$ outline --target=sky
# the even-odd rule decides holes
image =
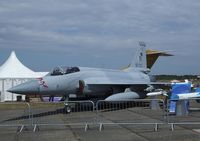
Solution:
[[[151,74],[200,74],[200,45],[200,0],[0,0],[0,65],[6,60],[13,49],[23,64],[35,71],[50,71],[53,67],[61,65],[64,66],[79,66],[94,67],[118,69],[127,66],[131,61],[138,47],[138,41],[145,41],[147,48],[159,50],[168,51],[175,55],[172,57],[163,57],[158,60],[151,70]]]

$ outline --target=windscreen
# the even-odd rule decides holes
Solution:
[[[81,70],[77,67],[55,67],[51,73],[50,75],[53,76],[59,75],[63,75],[73,73],[78,72]]]

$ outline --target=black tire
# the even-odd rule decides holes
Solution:
[[[200,104],[200,100],[196,100],[198,104],[199,102]]]

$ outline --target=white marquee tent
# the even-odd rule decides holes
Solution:
[[[11,54],[7,60],[0,68],[0,100],[1,102],[6,101],[16,101],[17,99],[18,94],[14,94],[7,92],[7,88],[8,89],[14,86],[25,82],[31,79],[36,78],[42,77],[48,73],[46,72],[35,72],[25,66],[20,62],[16,56],[15,52],[13,51],[12,50]],[[25,96],[22,96],[23,101],[25,98]]]

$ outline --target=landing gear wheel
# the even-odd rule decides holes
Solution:
[[[65,105],[64,109],[65,113],[70,113],[71,112],[71,108],[69,104],[66,102]]]
[[[67,95],[65,98],[64,109],[65,113],[70,113],[71,111],[71,107],[68,102],[69,101],[69,97]]]
[[[200,103],[200,100],[199,99],[195,101],[198,103]]]

